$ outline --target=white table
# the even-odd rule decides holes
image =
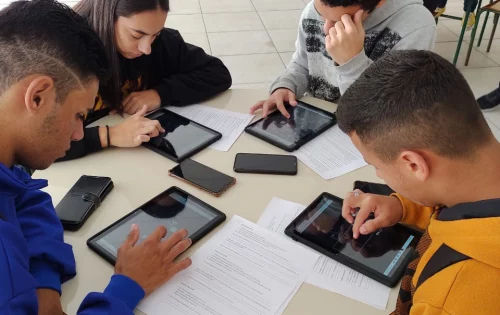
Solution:
[[[175,185],[189,192],[225,213],[229,220],[236,214],[254,222],[258,220],[265,207],[274,196],[280,198],[307,205],[313,201],[320,193],[326,191],[341,197],[350,191],[355,180],[362,180],[379,182],[372,167],[366,167],[327,182],[300,162],[298,175],[293,177],[265,175],[239,174],[232,172],[235,155],[240,152],[284,154],[281,150],[244,132],[228,153],[207,149],[195,155],[193,159],[237,178],[237,184],[218,199],[189,185],[168,176],[168,170],[175,166],[175,163],[143,147],[128,149],[109,149],[77,160],[55,164],[45,171],[37,171],[33,177],[49,179],[49,185],[46,191],[52,196],[55,206],[81,175],[109,176],[113,179],[115,187],[97,211],[93,213],[89,219],[78,232],[65,232],[65,240],[73,246],[77,264],[77,276],[63,285],[62,306],[68,314],[75,314],[81,302],[88,292],[95,291],[102,292],[113,273],[113,267],[87,247],[86,242],[89,238],[153,197],[170,187]],[[392,290],[387,311],[382,311],[337,294],[304,283],[283,314],[288,315],[321,314],[387,314],[395,309],[398,287]],[[250,106],[259,100],[267,97],[267,90],[230,90],[205,104],[219,108],[240,112],[247,112]],[[337,107],[330,103],[310,98],[303,98],[307,102],[332,111]],[[112,125],[120,122],[121,118],[113,116],[105,118],[98,123]],[[185,254],[190,255],[217,231],[214,231],[193,247]]]

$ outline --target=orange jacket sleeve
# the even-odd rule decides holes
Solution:
[[[413,305],[410,312],[410,315],[450,315],[450,313],[441,308],[437,308],[431,305],[424,303],[418,303],[414,305]]]
[[[398,194],[392,194],[399,199],[403,206],[403,217],[401,223],[415,226],[423,230],[427,228],[430,222],[431,217],[438,208],[432,207],[426,207],[418,204],[410,200],[405,198]]]

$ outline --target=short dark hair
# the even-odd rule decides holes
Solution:
[[[0,11],[0,94],[22,79],[32,74],[42,74],[50,76],[54,80],[58,101],[64,100],[69,92],[94,78],[101,80],[107,80],[107,61],[103,45],[96,33],[89,27],[85,20],[67,6],[52,0],[35,0],[31,1],[17,1]]]
[[[321,0],[321,2],[330,7],[340,7],[338,6],[347,7],[359,5],[364,10],[368,12],[372,12],[381,1],[382,0]]]
[[[103,99],[111,108],[116,109],[119,113],[123,113],[121,86],[121,75],[119,57],[116,46],[115,39],[115,21],[120,17],[127,17],[144,12],[160,9],[166,12],[170,11],[170,5],[169,0],[81,0],[74,8],[77,13],[84,17],[98,34],[105,46],[108,59],[110,64],[111,78],[105,88],[101,89],[100,93]],[[143,73],[143,81],[147,85],[149,74]]]
[[[451,158],[473,158],[477,148],[489,142],[494,137],[487,123],[466,80],[456,67],[440,56],[432,52],[426,51],[409,50],[391,52],[370,66],[340,99],[337,114],[339,127],[346,133],[351,134],[355,132],[363,143],[373,149],[380,158],[387,162],[393,161],[401,151],[427,149],[440,155]]]

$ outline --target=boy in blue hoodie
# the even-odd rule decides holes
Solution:
[[[58,158],[63,157],[71,142],[83,138],[83,118],[93,106],[100,81],[106,77],[107,65],[104,48],[99,38],[88,26],[85,21],[68,7],[51,0],[16,1],[0,12],[0,252],[0,314],[44,314],[57,315],[63,313],[60,301],[61,284],[75,276],[76,272],[74,256],[70,245],[64,243],[62,226],[56,215],[50,196],[38,190],[48,185],[46,181],[34,179],[13,165],[21,164],[33,169],[45,169]],[[174,259],[187,249],[191,244],[186,231],[180,231],[163,241],[167,229],[160,227],[144,242],[137,244],[139,233],[137,226],[133,226],[127,239],[119,251],[114,275],[103,293],[90,293],[82,303],[78,314],[132,314],[140,300],[191,264],[189,259],[174,263]]]

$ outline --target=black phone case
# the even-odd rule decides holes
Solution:
[[[287,175],[292,176],[297,175],[298,171],[298,161],[296,157],[291,155],[289,156],[295,158],[295,170],[290,172],[276,170],[276,171],[263,170],[253,169],[248,169],[237,165],[238,160],[238,156],[246,153],[238,153],[236,156],[233,168],[234,171],[238,173],[260,174],[281,175]]]
[[[214,138],[204,143],[198,147],[190,151],[179,157],[176,157],[164,151],[157,148],[157,147],[146,142],[141,145],[173,161],[179,163],[186,159],[191,157],[222,138],[222,134],[217,131],[195,122],[189,119],[174,112],[168,110],[164,108],[161,108],[156,111],[152,112],[145,116],[147,118],[151,117],[153,114],[157,114],[160,111],[167,111],[171,114],[177,116],[182,117],[190,122],[199,126],[216,134]]]
[[[354,186],[354,190],[358,189],[364,192],[365,193],[369,193],[373,194],[390,196],[391,194],[395,193],[388,185],[377,183],[368,182],[360,181],[355,181]]]
[[[131,212],[96,234],[87,240],[87,246],[108,262],[114,266],[117,260],[100,247],[94,240],[104,233],[118,225],[132,215],[149,203],[153,199],[165,193],[168,193],[174,191],[178,191],[184,194],[188,195],[196,201],[208,208],[212,211],[218,215],[204,227],[190,237],[193,245],[209,233],[226,220],[226,215],[222,212],[190,194],[183,190],[175,186],[173,186],[168,189],[153,198]]]
[[[320,246],[306,239],[295,233],[294,228],[295,219],[285,228],[285,234],[293,239],[293,240],[303,244],[337,261],[354,270],[391,288],[396,286],[403,275],[409,262],[411,261],[412,255],[408,255],[405,260],[403,260],[400,266],[405,266],[403,267],[399,267],[396,273],[391,277],[385,276],[368,268],[364,265],[344,255],[339,255],[327,250]],[[324,192],[317,198],[315,200],[311,205],[316,203],[325,196],[338,201],[343,201],[343,199],[326,192]],[[398,225],[410,231],[416,236],[418,242],[422,234],[422,233],[407,226],[398,223]],[[297,218],[302,216],[305,213],[310,210],[308,206]]]
[[[77,182],[63,198],[56,207],[56,213],[61,213],[68,210],[65,209],[71,209],[71,211],[76,211],[82,214],[81,219],[74,221],[69,221],[61,219],[62,224],[65,230],[74,231],[78,230],[90,216],[100,205],[105,198],[114,187],[112,180],[108,177],[100,177],[83,175],[80,179],[84,178],[87,180],[98,179],[100,180],[104,178],[108,180],[100,188],[99,194],[88,191],[87,187],[81,186]]]
[[[310,135],[310,136],[303,139],[296,144],[289,147],[282,144],[274,140],[254,131],[252,128],[261,121],[267,118],[263,118],[251,124],[245,128],[245,131],[250,134],[277,147],[282,149],[288,152],[293,152],[299,149],[300,147],[309,142],[327,130],[335,125],[337,121],[335,113],[333,113],[326,111],[304,102],[297,102],[329,115],[333,115],[333,118],[332,122],[326,125],[317,132]],[[283,115],[277,109],[267,117],[271,117],[274,115]],[[286,106],[287,109],[291,107],[288,103]]]

